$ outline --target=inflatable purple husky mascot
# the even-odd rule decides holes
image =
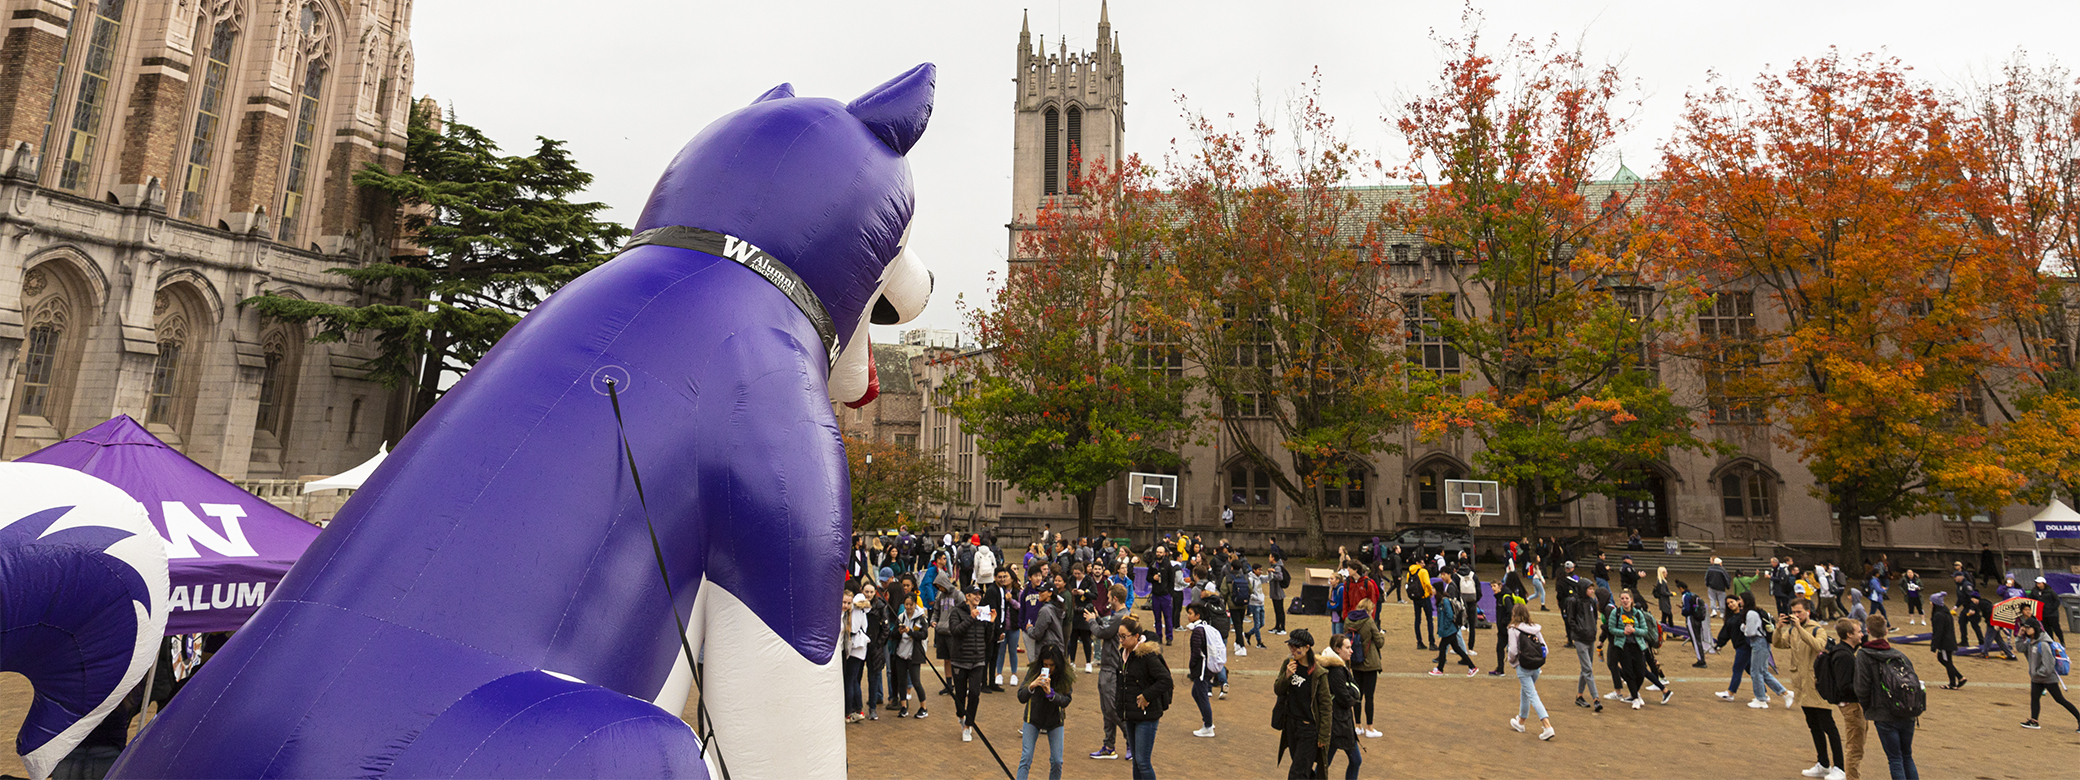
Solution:
[[[930,277],[903,246],[914,202],[906,154],[926,129],[936,71],[927,63],[850,102],[795,97],[785,84],[703,130],[669,165],[645,208],[629,250],[562,289],[529,315],[418,423],[245,626],[129,748],[112,776],[133,778],[388,777],[826,778],[844,775],[838,608],[850,530],[847,465],[830,402],[864,402],[874,391],[866,325],[914,318],[929,292]],[[702,703],[713,726],[703,741],[679,718],[693,678],[686,651],[701,661]]]

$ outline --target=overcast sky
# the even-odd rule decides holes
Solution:
[[[598,177],[588,197],[612,205],[612,218],[632,223],[663,165],[701,128],[780,82],[792,82],[798,94],[848,100],[921,61],[939,65],[937,104],[930,128],[909,156],[917,175],[918,214],[911,240],[939,280],[931,307],[914,326],[964,329],[956,298],[986,301],[989,273],[1003,268],[1009,210],[1014,59],[1022,9],[1030,9],[1033,34],[1083,50],[1093,43],[1100,0],[859,2],[855,1],[562,0],[424,0],[413,18],[418,92],[435,97],[515,152],[529,150],[536,134],[567,141],[580,164]],[[1641,85],[1637,129],[1621,142],[1628,165],[1647,176],[1689,90],[1700,89],[1711,70],[1744,85],[1762,71],[1838,46],[1846,53],[1883,50],[1939,85],[1958,86],[1985,76],[2020,47],[2037,59],[2079,65],[2080,2],[1868,2],[1841,0],[1690,2],[1679,0],[1481,0],[1483,36],[1496,42],[1516,33],[1579,40],[1591,59],[1616,62]],[[1278,101],[1321,67],[1327,106],[1356,144],[1395,162],[1395,136],[1383,119],[1435,78],[1441,55],[1430,34],[1460,30],[1458,2],[1238,2],[1234,0],[1112,0],[1109,13],[1127,68],[1127,150],[1157,160],[1184,129],[1175,97],[1210,115],[1254,118],[1257,94]],[[876,341],[893,341],[898,327],[876,327]]]

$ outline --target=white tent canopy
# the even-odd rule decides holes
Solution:
[[[2039,522],[2056,523],[2067,523],[2080,522],[2080,514],[2060,500],[2054,498],[2051,503],[2030,519],[2002,528],[2002,530],[2036,534]]]
[[[347,489],[359,489],[363,484],[384,461],[388,454],[387,443],[383,443],[377,454],[367,461],[347,471],[337,475],[305,484],[302,491],[305,494],[326,490]]]

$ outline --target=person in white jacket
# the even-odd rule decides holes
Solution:
[[[1534,622],[1525,603],[1519,602],[1514,606],[1510,620],[1506,650],[1506,662],[1515,668],[1520,685],[1519,713],[1509,721],[1511,726],[1517,732],[1525,731],[1523,721],[1532,714],[1536,715],[1542,727],[1538,739],[1549,740],[1556,734],[1535,686],[1549,653],[1540,625]],[[1535,656],[1520,658],[1520,651],[1530,650],[1527,644],[1536,648]]]

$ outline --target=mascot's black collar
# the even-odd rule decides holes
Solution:
[[[813,290],[783,262],[746,241],[726,234],[694,227],[672,225],[639,232],[622,248],[623,252],[645,245],[667,246],[702,252],[734,261],[759,274],[787,296],[811,322],[827,352],[827,368],[835,364],[841,347],[833,321]]]

